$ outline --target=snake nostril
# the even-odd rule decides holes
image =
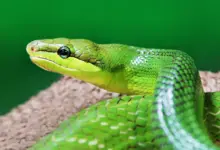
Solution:
[[[33,51],[34,53],[35,50],[33,46],[31,47],[31,51]]]

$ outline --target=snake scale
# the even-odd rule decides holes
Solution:
[[[121,97],[105,100],[92,105],[72,116],[61,124],[57,129],[48,135],[40,139],[30,150],[85,150],[89,149],[124,150],[166,149],[171,150],[216,150],[220,148],[216,143],[220,140],[220,92],[210,93],[204,93],[202,87],[198,71],[192,58],[184,52],[178,50],[146,48],[120,44],[98,44],[89,40],[81,39],[56,38],[50,39],[34,40],[28,44],[26,49],[33,63],[46,70],[73,77],[90,83],[110,91],[121,93],[127,95]]]

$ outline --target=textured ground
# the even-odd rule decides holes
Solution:
[[[32,97],[24,104],[19,106],[4,116],[0,116],[0,150],[24,150],[35,142],[38,138],[47,134],[53,130],[65,119],[72,114],[77,112],[81,109],[86,107],[102,99],[114,96],[120,95],[116,93],[111,93],[104,90],[98,88],[90,84],[75,79],[64,77],[53,84],[48,88],[42,91],[37,95]],[[203,86],[206,92],[215,91],[220,91],[220,72],[215,73],[207,72],[199,72],[202,78]]]

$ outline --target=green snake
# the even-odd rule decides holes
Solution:
[[[34,40],[28,44],[26,49],[33,63],[46,70],[73,77],[90,83],[110,91],[125,94],[124,96],[101,101],[82,110],[65,121],[53,132],[40,139],[29,149],[36,150],[91,150],[95,149],[114,150],[143,150],[147,149],[190,150],[215,150],[220,149],[217,143],[220,141],[220,92],[210,93],[204,93],[201,83],[200,76],[192,58],[184,52],[177,50],[147,48],[118,44],[98,44],[89,40],[80,39],[56,38],[50,39]]]

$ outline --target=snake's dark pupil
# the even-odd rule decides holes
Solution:
[[[64,59],[69,57],[71,53],[70,49],[68,47],[64,46],[63,46],[58,49],[57,53],[61,58],[65,58]]]

